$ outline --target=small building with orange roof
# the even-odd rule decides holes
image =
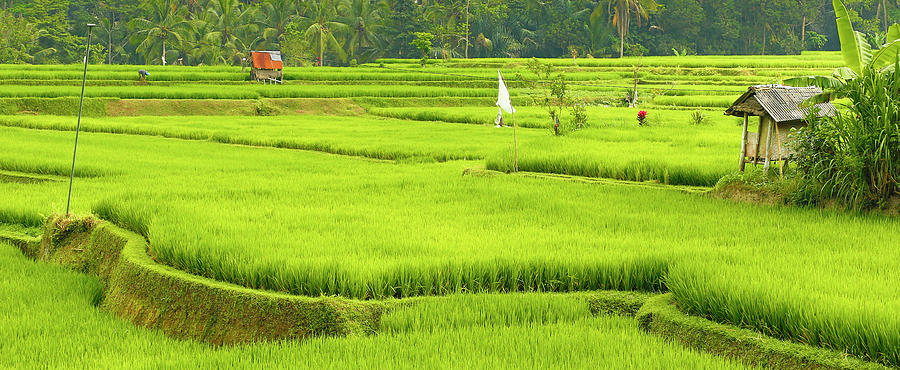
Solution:
[[[251,51],[251,80],[269,83],[283,83],[283,63],[280,51]]]

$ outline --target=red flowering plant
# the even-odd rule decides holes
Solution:
[[[638,112],[637,117],[639,125],[643,126],[645,123],[649,112],[642,110]]]

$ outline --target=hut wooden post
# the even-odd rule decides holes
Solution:
[[[773,126],[774,119],[769,118],[769,123],[767,132],[766,145],[766,149],[765,153],[766,157],[764,166],[764,170],[766,173],[770,169],[771,159],[771,141]]]
[[[744,113],[743,126],[741,145],[740,170],[742,173],[745,169],[746,157],[746,150],[748,130],[748,125],[749,117],[748,113]]]
[[[777,140],[778,150],[778,159],[780,168],[779,169],[780,176],[783,180],[784,174],[784,161],[783,154],[782,143],[780,135],[778,122],[774,122],[776,136]]]
[[[757,133],[757,143],[755,150],[754,161],[754,165],[759,164],[760,152],[762,142],[762,138],[761,136],[765,117],[761,115],[759,122]]]

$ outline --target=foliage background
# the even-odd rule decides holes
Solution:
[[[416,31],[436,35],[431,57],[571,57],[573,48],[580,57],[618,56],[619,36],[609,13],[625,0],[313,0],[302,2],[287,0],[147,0],[140,2],[121,0],[3,0],[0,4],[0,36],[0,63],[74,63],[80,61],[87,23],[98,23],[94,40],[105,49],[106,64],[162,64],[163,54],[168,64],[203,65],[241,65],[250,49],[282,49],[291,65],[312,64],[321,59],[325,65],[348,65],[373,61],[380,57],[419,58],[417,50],[410,44]],[[720,54],[796,54],[804,50],[837,50],[839,46],[831,3],[826,0],[658,0],[660,7],[642,22],[631,22],[625,41],[625,55]],[[900,6],[893,0],[851,0],[847,2],[858,30],[877,41],[886,30],[885,26],[900,18]]]

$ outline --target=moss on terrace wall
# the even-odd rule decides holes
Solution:
[[[54,216],[48,219],[45,234],[38,246],[33,240],[27,248],[23,243],[17,243],[25,254],[38,259],[58,263],[80,271],[98,276],[105,286],[105,295],[101,307],[141,327],[159,330],[170,336],[181,339],[192,339],[217,345],[304,338],[314,336],[341,336],[374,333],[378,328],[385,305],[378,302],[364,302],[332,297],[311,298],[254,290],[195,276],[155,262],[147,253],[147,242],[143,237],[108,223],[89,218],[77,219]]]
[[[32,257],[36,255],[41,243],[41,238],[24,237],[20,235],[0,230],[0,241],[6,242],[20,249],[24,255]]]
[[[736,359],[757,366],[782,369],[886,369],[883,366],[857,359],[846,354],[830,350],[772,338],[757,332],[715,322],[699,317],[688,315],[679,310],[672,294],[665,294],[648,299],[636,316],[642,328],[648,332],[675,340],[686,346],[707,352]]]

